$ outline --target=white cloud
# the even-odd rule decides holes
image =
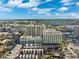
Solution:
[[[55,16],[60,16],[61,14],[60,13],[56,13]]]
[[[46,0],[39,3],[40,4],[46,3],[52,1],[54,0],[52,0]]]
[[[27,2],[29,3],[23,3],[18,6],[21,8],[28,8],[36,6],[38,6],[38,4],[37,3],[33,3]]]
[[[78,15],[74,13],[71,13],[70,16],[73,16],[71,17],[76,16]]]
[[[40,8],[35,7],[30,10],[35,11],[39,14],[44,14],[48,13],[53,9],[51,8],[44,8],[42,9]]]
[[[32,7],[37,6],[39,5],[39,1],[38,4],[36,1],[32,0],[28,1],[30,2],[22,3],[22,0],[10,0],[7,5],[10,7],[16,7],[16,6],[20,8],[28,8]]]
[[[79,14],[73,13],[66,13],[68,14],[63,13],[62,15],[61,13],[59,17],[68,18],[72,18],[76,19],[79,18]],[[57,15],[57,17],[58,17],[58,16]]]
[[[64,4],[63,5],[67,6],[68,5],[73,5],[75,3],[71,1],[73,0],[62,0],[59,2]]]
[[[61,0],[61,3],[66,3],[72,1],[70,0]]]
[[[34,11],[38,11],[38,9],[39,8],[35,7],[31,9]]]
[[[2,4],[1,0],[0,2],[0,6]]]
[[[40,3],[42,1],[40,0],[29,0],[30,3]]]
[[[43,3],[53,1],[51,0],[29,0],[29,2],[34,3]]]
[[[6,7],[13,8],[15,7],[20,8],[27,8],[34,7],[39,5],[39,1],[38,3],[34,0],[30,0],[29,2],[23,3],[21,2],[24,0],[9,0],[9,1],[6,5]],[[0,6],[2,4],[1,0],[0,2]]]
[[[0,1],[0,13],[11,12],[12,10],[12,9],[7,7],[6,5],[1,2],[3,1]]]
[[[68,13],[70,14],[66,14],[68,15],[66,16],[73,17],[77,18],[78,16],[78,14],[74,13]]]
[[[69,5],[73,5],[75,3],[71,2],[67,2],[67,3],[62,4],[66,6]]]
[[[12,7],[14,7],[20,5],[22,2],[22,0],[10,0],[7,4],[7,6]]]
[[[76,5],[79,6],[79,2],[77,2]]]
[[[36,13],[40,14],[44,14],[50,11],[47,9],[38,9],[38,12]]]
[[[11,12],[12,9],[6,7],[0,6],[0,12]]]
[[[73,13],[66,13],[68,14],[64,13],[60,14],[62,13],[55,13],[57,14],[53,14],[57,17],[68,18],[75,18],[75,19],[79,18],[79,14]]]
[[[51,1],[53,0],[46,0],[42,2],[41,0],[37,1],[39,0],[29,0],[29,2],[23,3],[21,2],[24,0],[9,0],[9,1],[6,6],[13,8],[13,7],[24,8],[28,8],[38,6],[39,4]]]
[[[59,8],[59,11],[67,11],[69,9],[66,7],[63,7]]]
[[[46,15],[50,16],[51,14],[50,13],[46,13]]]
[[[32,7],[37,5],[34,3],[26,2],[28,3],[22,3],[22,0],[13,0],[15,1],[11,0],[10,0],[7,5],[7,6],[12,7],[25,8],[27,8]]]
[[[41,8],[43,9],[35,7],[30,10],[34,11],[39,14],[50,15],[51,15],[50,12],[50,11],[54,9],[55,8]]]
[[[46,2],[49,2],[53,0],[51,0],[46,0]]]
[[[34,9],[32,10],[43,11],[51,11],[53,9],[51,8],[41,8],[43,9],[35,7],[31,9]]]

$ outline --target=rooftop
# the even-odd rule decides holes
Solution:
[[[15,26],[19,26],[28,27],[40,27],[42,25],[37,25],[31,24],[25,25],[15,24]],[[45,26],[43,23],[42,26]]]
[[[54,34],[52,33],[56,34],[54,33],[58,34],[60,34],[58,33],[62,34],[62,32],[58,31],[55,29],[47,29],[42,32],[44,33],[50,33]]]
[[[32,36],[24,35],[19,38],[24,39],[35,40],[36,38],[36,40],[40,38],[42,37],[40,36]],[[40,40],[41,40],[42,39],[40,39]]]
[[[32,36],[24,35],[19,38],[32,38]]]

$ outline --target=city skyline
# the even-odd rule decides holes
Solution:
[[[51,21],[49,23],[49,19],[48,21],[43,20],[45,21],[29,21],[25,20],[27,21],[4,21],[0,22],[0,59],[49,59],[47,58],[52,59],[79,59],[79,23],[77,20],[70,22],[72,21],[63,21],[59,23],[57,22],[58,23]]]
[[[0,19],[79,19],[78,15],[79,17],[79,11],[78,13],[79,7],[79,1],[77,0],[73,1],[75,0],[0,0]]]

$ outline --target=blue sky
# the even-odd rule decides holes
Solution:
[[[79,0],[0,0],[0,19],[79,19]]]

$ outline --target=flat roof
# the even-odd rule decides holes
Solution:
[[[28,39],[29,38],[30,39],[41,38],[41,36],[31,36],[25,35],[27,36],[23,36],[19,37],[22,39],[23,38]]]

